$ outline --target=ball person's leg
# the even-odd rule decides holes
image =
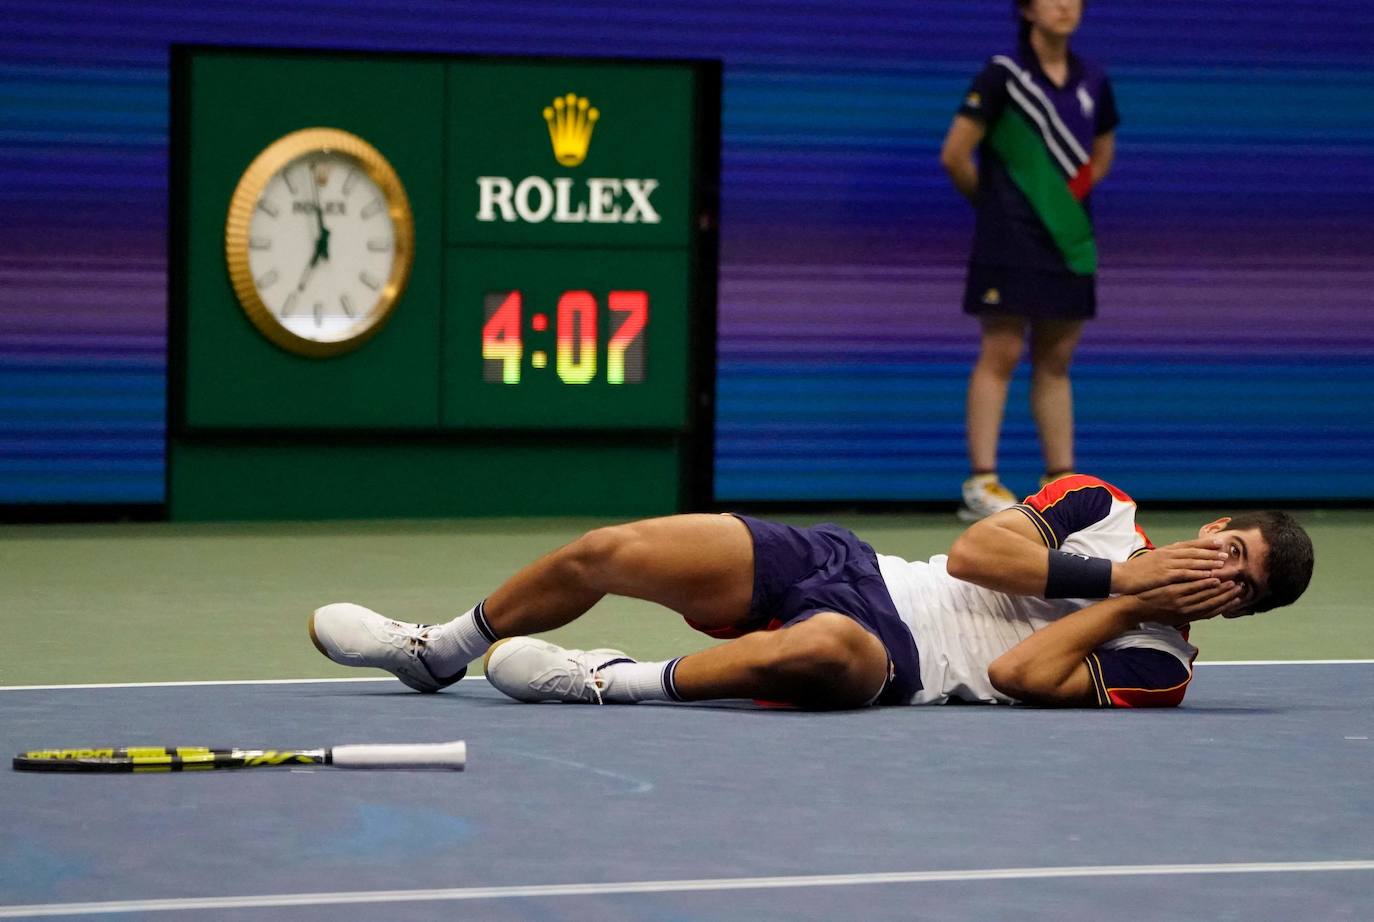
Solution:
[[[979,318],[982,327],[980,353],[969,378],[966,407],[966,425],[970,470],[974,472],[992,472],[996,470],[999,440],[1010,380],[1020,360],[1025,341],[1025,323],[1021,318],[1005,315],[983,315]]]
[[[1069,370],[1083,327],[1083,321],[1043,320],[1033,323],[1031,338],[1031,353],[1032,369],[1030,400],[1033,417],[1037,425],[1047,475],[1074,470],[1074,434],[1072,392]]]

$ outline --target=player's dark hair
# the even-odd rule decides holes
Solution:
[[[1310,537],[1292,516],[1282,511],[1257,511],[1235,515],[1225,527],[1230,530],[1258,529],[1268,546],[1268,592],[1254,608],[1257,613],[1289,605],[1296,601],[1309,585],[1314,565],[1314,551]]]

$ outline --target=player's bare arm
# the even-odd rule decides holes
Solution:
[[[946,564],[950,575],[992,590],[1022,595],[1044,596],[1049,576],[1050,553],[1034,524],[1021,512],[1011,508],[973,524],[955,541]],[[1197,580],[1226,565],[1226,555],[1220,540],[1207,537],[1171,544],[1126,562],[1112,562],[1110,592],[1116,594],[1134,594],[1171,583]]]
[[[1035,525],[1021,512],[1010,508],[974,523],[957,538],[948,554],[947,569],[951,576],[993,590],[1014,594],[1044,596],[1048,572],[1048,550]]]
[[[1085,659],[1092,650],[1139,624],[1140,605],[1134,597],[1126,596],[1106,600],[1077,611],[1034,633],[990,664],[988,668],[989,681],[997,690],[1023,703],[1062,707],[1088,706],[1095,703],[1091,678]]]
[[[1095,649],[1138,626],[1144,620],[1176,626],[1237,611],[1241,598],[1241,587],[1232,581],[1206,577],[1161,587],[1139,596],[1119,596],[1085,607],[1035,632],[989,665],[989,680],[999,691],[1026,704],[1066,707],[1094,706],[1096,702],[1086,658]]]

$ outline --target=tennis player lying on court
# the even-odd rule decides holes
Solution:
[[[679,515],[596,529],[519,571],[476,607],[443,626],[397,622],[353,603],[328,604],[313,613],[308,629],[316,646],[335,663],[385,668],[413,689],[434,692],[462,678],[470,661],[484,654],[487,678],[516,700],[614,703],[751,699],[820,709],[959,701],[1092,707],[1175,706],[1183,699],[1197,650],[1186,640],[1189,622],[1220,616],[1234,618],[1292,604],[1308,586],[1314,559],[1310,537],[1282,511],[1220,518],[1201,527],[1198,538],[1155,549],[1135,523],[1135,502],[1097,477],[1073,475],[1052,482],[1023,503],[973,524],[945,555],[924,562],[877,554],[848,530],[831,524],[803,529],[736,515]],[[638,662],[615,650],[572,651],[526,635],[567,625],[608,593],[646,600],[674,609],[695,628],[727,642],[665,662]]]

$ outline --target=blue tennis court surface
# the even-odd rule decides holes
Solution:
[[[0,773],[0,918],[87,914],[314,919],[429,918],[534,919],[901,919],[1366,920],[1374,917],[1374,663],[1201,666],[1185,707],[1175,711],[1108,712],[953,706],[816,714],[719,707],[518,705],[478,679],[427,697],[388,681],[9,689],[0,691],[0,738],[10,753],[44,746],[105,744],[315,746],[354,742],[469,741],[465,773],[275,769],[145,776]]]

